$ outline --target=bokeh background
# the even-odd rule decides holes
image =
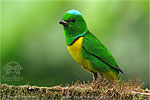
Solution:
[[[80,67],[72,58],[68,52],[66,47],[64,35],[62,27],[59,23],[65,12],[71,9],[76,9],[80,11],[85,19],[88,25],[90,31],[99,38],[102,42],[109,50],[115,58],[126,76],[122,75],[124,80],[132,79],[136,74],[145,83],[144,88],[150,88],[149,82],[150,78],[149,69],[149,47],[148,43],[149,37],[149,1],[95,1],[88,1],[23,1],[2,1],[1,4],[1,34],[1,83],[5,83],[13,85],[22,85],[27,84],[41,86],[49,86],[70,84],[78,80],[87,82],[88,80],[92,81],[92,75]],[[20,74],[16,74],[15,71],[17,69],[11,69],[12,73],[7,73],[5,67],[12,61],[20,65],[22,69],[19,68]],[[21,78],[17,80],[8,79],[13,77],[11,76]],[[9,66],[12,66],[8,69],[12,68],[13,64]]]

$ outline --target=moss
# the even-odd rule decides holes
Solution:
[[[139,84],[140,82],[138,78],[136,78],[133,80],[132,81],[130,80],[127,82],[123,82],[123,84],[121,86],[119,80],[115,80],[110,83],[109,81],[104,78],[98,81],[90,82],[87,83],[83,82],[76,81],[78,82],[71,84],[73,85],[68,85],[65,87],[60,86],[48,87],[40,87],[27,85],[21,86],[15,86],[4,84],[0,84],[0,98],[2,98],[2,100],[9,99],[98,99],[96,98],[101,99],[133,99],[137,100],[148,99],[150,98],[150,90],[146,89],[142,89],[143,84]]]

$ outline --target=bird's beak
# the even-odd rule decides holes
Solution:
[[[68,22],[64,20],[60,20],[62,21],[59,21],[59,23],[65,26],[68,25]]]

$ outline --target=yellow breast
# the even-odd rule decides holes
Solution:
[[[83,58],[82,53],[81,49],[82,51],[82,43],[83,37],[79,37],[72,45],[68,46],[67,47],[68,50],[71,55],[75,61],[81,65],[86,69],[89,71],[93,69],[91,69],[91,64],[89,60]]]

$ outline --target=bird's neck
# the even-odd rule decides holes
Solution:
[[[87,31],[80,33],[76,33],[65,31],[65,37],[66,43],[68,46],[73,44],[78,38],[84,36],[87,32]]]

